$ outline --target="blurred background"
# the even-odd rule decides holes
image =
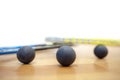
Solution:
[[[120,38],[120,29],[119,31],[120,25],[120,1],[118,0],[82,0],[84,1],[76,0],[59,0],[61,1],[53,0],[19,0],[21,1],[15,0],[1,0],[0,3],[0,47],[13,46],[25,45],[40,44],[45,43],[45,38],[48,37],[70,38],[99,38],[112,39],[119,40]]]

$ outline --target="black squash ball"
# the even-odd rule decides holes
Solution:
[[[104,45],[100,44],[98,45],[94,48],[94,53],[97,58],[102,59],[107,56],[108,52],[108,50]]]
[[[67,46],[63,46],[59,48],[56,54],[57,61],[63,66],[69,66],[75,61],[76,57],[76,53],[75,52],[71,47]]]
[[[21,48],[20,48],[17,53],[17,59],[21,62],[25,64],[29,64],[35,57],[35,53],[34,49],[31,48],[33,47],[25,46]]]

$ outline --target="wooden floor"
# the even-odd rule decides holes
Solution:
[[[108,56],[104,59],[100,60],[95,57],[93,53],[94,45],[78,45],[80,46],[75,46],[73,47],[76,52],[77,57],[76,58],[75,62],[69,67],[64,67],[60,66],[56,59],[56,53],[57,49],[51,49],[39,51],[36,51],[36,56],[34,60],[29,65],[25,65],[19,62],[16,57],[16,54],[2,55],[0,55],[0,80],[120,80],[120,47],[113,47],[107,46],[109,52]]]

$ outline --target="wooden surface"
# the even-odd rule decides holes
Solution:
[[[95,57],[93,53],[94,45],[81,45],[79,46],[75,46],[73,47],[76,52],[77,57],[76,58],[75,62],[69,67],[64,67],[60,66],[56,59],[56,53],[57,49],[47,49],[49,50],[36,51],[36,56],[34,60],[29,65],[25,65],[19,62],[16,57],[16,54],[6,55],[0,55],[0,80],[120,80],[120,47],[113,47],[107,46],[109,52],[108,56],[104,59],[100,60]]]

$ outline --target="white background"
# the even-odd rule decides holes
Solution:
[[[89,38],[103,38],[120,39],[120,0],[81,0],[83,1],[77,0],[0,0],[0,45],[1,47],[6,46],[27,45],[25,44],[38,44],[44,42],[44,38],[52,36],[53,37],[70,37]]]

